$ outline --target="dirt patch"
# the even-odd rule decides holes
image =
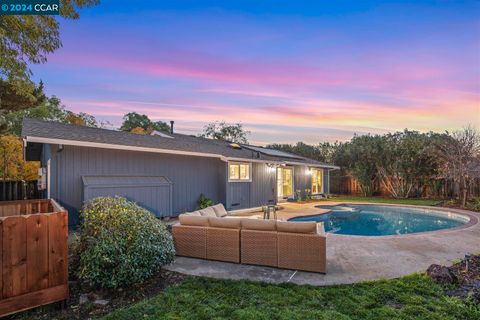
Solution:
[[[434,281],[445,284],[453,284],[453,288],[447,289],[446,293],[451,296],[455,296],[464,300],[469,299],[473,299],[475,302],[480,304],[480,255],[467,255],[463,260],[449,267],[436,265],[432,265],[428,268],[427,273]]]
[[[69,285],[70,291],[70,297],[66,303],[57,303],[16,314],[6,318],[7,319],[17,320],[22,319],[53,319],[63,320],[72,319],[87,319],[96,317],[110,313],[115,310],[133,303],[142,300],[152,297],[162,292],[167,288],[183,281],[186,276],[178,273],[166,270],[162,270],[142,284],[126,288],[114,290],[94,290],[86,285],[75,281],[70,281]]]

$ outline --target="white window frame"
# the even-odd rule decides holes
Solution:
[[[251,182],[252,180],[252,164],[248,162],[244,162],[230,161],[229,163],[228,161],[227,172],[228,178],[228,182]],[[247,179],[231,179],[230,176],[230,165],[248,165],[249,169],[249,178]]]

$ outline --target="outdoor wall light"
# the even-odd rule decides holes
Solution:
[[[267,171],[270,172],[275,172],[276,170],[277,165],[276,167],[276,165],[271,163],[267,163],[267,169],[268,167]]]
[[[311,168],[307,168],[306,172],[305,170],[306,175],[312,175],[312,169]]]

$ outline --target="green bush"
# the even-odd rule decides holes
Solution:
[[[480,211],[480,197],[476,197],[471,200],[472,201],[467,202],[466,206],[468,210],[469,209],[475,211]]]
[[[175,251],[171,235],[166,229],[163,223],[147,210],[132,202],[120,197],[100,197],[94,199],[85,206],[81,214],[83,222],[80,231],[80,235],[76,251],[79,256],[79,263],[77,274],[80,279],[87,281],[93,286],[112,288],[127,286],[142,282],[155,273],[163,266],[172,262],[175,255]]]
[[[205,195],[203,194],[201,194],[197,202],[198,206],[197,209],[203,209],[209,207],[214,205],[212,204],[214,204],[212,199],[205,197]]]
[[[295,192],[295,199],[297,202],[301,202],[302,200],[302,191],[299,189],[298,188]]]

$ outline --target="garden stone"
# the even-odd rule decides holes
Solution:
[[[88,294],[81,294],[79,300],[79,304],[81,305],[87,303],[89,299],[88,296]]]
[[[457,283],[458,279],[457,278],[454,274],[448,267],[435,264],[433,264],[427,269],[427,273],[435,282],[440,283],[447,283],[452,284]]]
[[[94,302],[94,304],[100,306],[104,306],[108,304],[109,302],[108,300],[102,299],[96,299]]]

